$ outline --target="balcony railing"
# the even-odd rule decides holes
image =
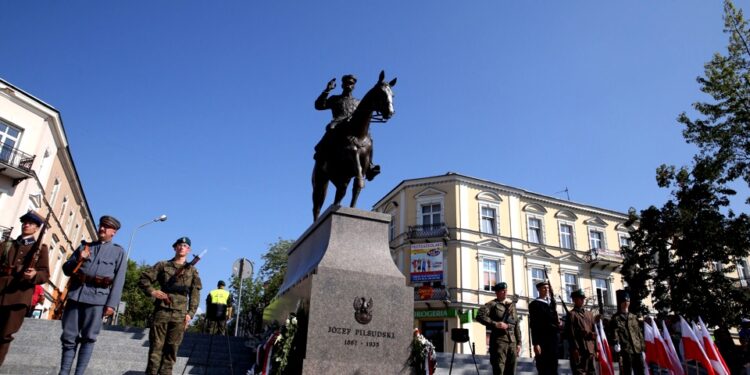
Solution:
[[[12,178],[16,180],[20,180],[31,177],[31,170],[34,160],[34,156],[23,152],[8,145],[0,145],[0,171]],[[9,166],[15,169],[13,170],[8,170],[5,166]]]
[[[13,227],[9,228],[1,226],[0,227],[0,241],[5,241],[9,239],[10,239],[11,234]]]
[[[408,231],[408,239],[431,238],[440,238],[445,237],[449,235],[448,229],[445,223],[438,223],[434,224],[426,224],[414,226],[409,226]]]

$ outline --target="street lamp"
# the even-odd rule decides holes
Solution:
[[[167,216],[166,215],[162,215],[158,217],[137,227],[137,228],[133,230],[128,246],[127,254],[126,256],[126,260],[129,260],[129,256],[131,249],[134,237],[137,231],[141,228],[147,225],[151,224],[155,222],[162,222],[167,220]]]

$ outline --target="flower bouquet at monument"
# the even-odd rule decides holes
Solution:
[[[408,361],[408,365],[412,368],[414,373],[421,375],[421,374],[430,375],[434,374],[437,364],[434,345],[421,334],[418,328],[414,328],[413,339],[410,347],[411,351]]]

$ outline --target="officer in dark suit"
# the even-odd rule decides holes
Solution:
[[[536,287],[539,292],[539,297],[529,304],[529,316],[531,332],[531,340],[534,350],[536,366],[539,375],[557,375],[558,363],[558,349],[560,334],[560,322],[557,314],[555,301],[550,298],[550,285],[547,280],[537,283]]]
[[[483,306],[479,311],[476,320],[487,327],[491,330],[490,343],[490,360],[493,370],[493,375],[515,374],[517,358],[521,348],[521,332],[517,327],[518,319],[515,304],[510,299],[506,298],[507,294],[507,284],[504,282],[499,282],[492,288],[496,294],[496,298]]]
[[[63,332],[61,336],[62,351],[60,375],[69,375],[76,352],[78,357],[75,371],[75,375],[83,375],[93,352],[95,343],[102,326],[102,318],[113,314],[119,304],[127,270],[127,259],[124,249],[111,241],[121,226],[120,222],[114,217],[105,215],[99,219],[98,238],[96,242],[82,244],[62,266],[63,273],[71,278],[65,307],[62,318]]]

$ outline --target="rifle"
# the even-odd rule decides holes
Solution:
[[[204,249],[199,255],[194,255],[193,259],[183,267],[177,270],[173,276],[167,281],[166,286],[170,286],[176,282],[177,278],[183,274],[185,270],[195,266],[201,259],[207,253],[208,249]],[[167,294],[166,304],[171,304],[171,298],[170,300]]]
[[[82,265],[88,258],[86,258],[79,256],[76,266],[67,282],[66,286],[64,290],[59,296],[55,303],[54,314],[55,318],[60,316],[67,301],[68,293],[74,279],[74,275],[78,272]],[[82,252],[90,252],[88,247],[92,244],[82,240],[80,245],[84,247]]]
[[[549,287],[550,299],[550,305],[555,311],[555,315],[557,318],[558,324],[559,322],[559,317],[556,312],[556,303],[553,289],[550,283]],[[562,303],[566,316],[567,316],[568,311],[567,307],[561,297],[560,300]],[[546,281],[549,283],[549,280],[547,272],[545,267],[543,270]]]
[[[24,265],[24,267],[21,273],[25,273],[29,268],[36,268],[40,255],[40,249],[42,240],[46,233],[49,227],[48,223],[50,218],[51,211],[46,215],[45,221],[37,239],[32,246],[27,256],[31,255],[28,260]]]

